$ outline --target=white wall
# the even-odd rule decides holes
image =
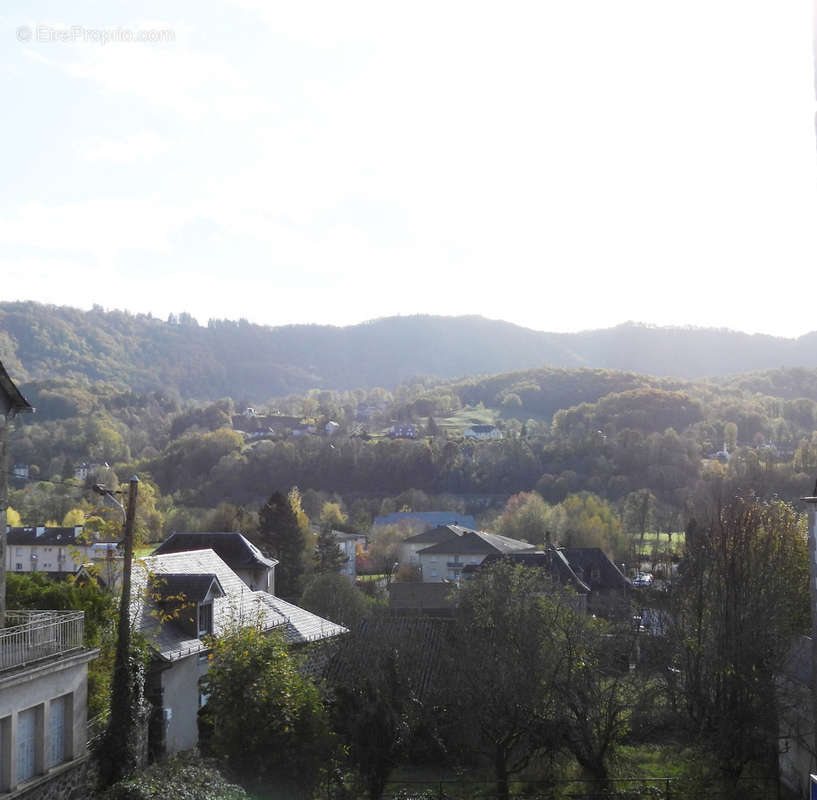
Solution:
[[[69,718],[65,733],[67,761],[85,755],[87,740],[87,662],[98,655],[98,651],[84,651],[75,655],[51,659],[35,666],[0,674],[0,790],[7,791],[17,784],[17,719],[20,712],[33,708],[37,708],[37,774],[48,773],[47,763],[49,750],[49,718],[51,701],[67,695],[71,698],[68,707]]]

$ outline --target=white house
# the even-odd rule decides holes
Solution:
[[[0,792],[5,797],[35,798],[85,795],[87,767],[87,665],[99,652],[83,648],[84,614],[80,611],[6,611],[0,633]],[[10,421],[16,414],[33,410],[20,393],[0,362],[0,497],[5,497],[8,465],[7,446]],[[4,502],[0,507],[0,532],[6,533],[6,510]],[[0,552],[5,546],[5,537],[0,535]],[[4,582],[0,592],[5,593]]]
[[[468,565],[476,565],[482,563],[486,556],[496,554],[506,554],[534,550],[530,543],[480,531],[468,530],[458,535],[454,532],[446,539],[418,551],[418,556],[423,582],[459,581],[463,569]]]
[[[7,535],[5,563],[7,572],[42,572],[64,574],[74,573],[83,565],[95,566],[98,572],[107,576],[106,585],[113,585],[121,574],[122,555],[117,542],[102,539],[99,534],[84,530],[82,526],[64,527],[33,526],[29,527],[7,527]]]
[[[503,438],[503,434],[496,426],[488,424],[473,425],[464,431],[463,437],[478,440],[494,440]]]
[[[358,545],[365,549],[369,540],[362,534],[332,530],[332,535],[335,542],[347,560],[341,566],[339,572],[353,579],[357,577],[356,566],[356,554]]]
[[[453,523],[449,524],[439,525],[407,538],[400,543],[398,550],[398,560],[401,565],[420,566],[419,552],[431,546],[461,535],[473,529]]]
[[[280,628],[289,644],[300,645],[317,642],[345,633],[345,628],[262,591],[253,591],[211,548],[150,556],[133,562],[133,591],[131,612],[135,628],[145,636],[153,651],[145,693],[154,707],[149,733],[149,748],[154,755],[170,754],[195,747],[198,741],[198,711],[207,702],[200,683],[208,668],[208,648],[205,637],[222,635],[236,625],[253,624],[266,631]]]
[[[54,782],[75,782],[84,780],[87,756],[87,665],[100,651],[83,648],[83,611],[20,611],[7,613],[7,627],[0,632],[0,793],[8,792],[12,798],[22,793],[35,798],[39,785],[44,791],[55,791]]]

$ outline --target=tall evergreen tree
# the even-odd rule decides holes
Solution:
[[[315,552],[315,572],[319,574],[337,572],[348,559],[341,550],[335,540],[331,526],[322,525],[320,533],[317,540],[317,544]]]
[[[259,545],[280,561],[276,571],[276,594],[286,598],[298,597],[300,590],[300,580],[303,570],[302,556],[304,549],[304,541],[296,516],[286,495],[276,489],[261,508],[259,514],[259,531],[258,535]]]

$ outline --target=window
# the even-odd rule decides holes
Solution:
[[[21,547],[17,547],[16,550],[16,555],[19,556],[23,556],[24,554],[24,549]]]
[[[49,705],[48,740],[48,766],[53,767],[69,759],[68,739],[70,699],[69,694],[52,700]]]
[[[198,636],[201,637],[213,633],[213,614],[212,601],[202,603],[198,605]]]
[[[204,691],[204,684],[205,678],[199,678],[199,708],[204,707],[207,703],[209,699],[209,693]]]
[[[15,566],[16,571],[21,571],[23,570],[23,566],[22,563],[17,562]]]
[[[21,783],[34,777],[37,772],[36,743],[37,739],[38,707],[34,707],[18,713],[17,718],[17,782]]]

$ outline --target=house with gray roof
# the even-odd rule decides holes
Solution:
[[[545,571],[554,584],[568,589],[572,607],[577,611],[586,612],[588,605],[588,599],[591,593],[591,589],[574,571],[561,549],[551,547],[544,550],[524,550],[501,554],[492,554],[485,557],[481,564],[474,566],[469,565],[463,571],[463,579],[468,579],[482,569],[487,568],[500,561],[507,561],[529,568],[533,568]]]
[[[275,567],[279,562],[263,553],[240,532],[174,532],[153,551],[152,555],[161,555],[171,553],[207,549],[212,549],[244,582],[249,588],[274,594],[275,588]]]
[[[455,531],[446,539],[418,551],[417,555],[422,576],[423,582],[459,581],[463,568],[468,565],[481,563],[487,555],[504,554],[533,549],[530,543],[481,531],[467,530],[459,534]]]
[[[586,548],[578,547],[560,547],[559,549],[564,555],[574,572],[591,590],[588,600],[588,610],[603,616],[620,615],[629,616],[630,610],[628,595],[631,587],[630,581],[601,548],[593,547]]]
[[[418,553],[430,546],[446,541],[454,536],[459,536],[474,529],[465,526],[452,523],[429,528],[404,540],[400,545],[398,551],[398,560],[401,565],[420,566],[420,561]]]
[[[155,555],[133,562],[133,589],[131,611],[134,628],[145,637],[153,652],[145,693],[154,707],[149,730],[149,746],[154,757],[194,748],[198,741],[198,711],[206,702],[200,683],[208,668],[209,636],[219,637],[238,625],[257,625],[264,631],[280,630],[288,643],[297,647],[320,643],[347,632],[345,628],[263,591],[252,590],[212,548]]]

